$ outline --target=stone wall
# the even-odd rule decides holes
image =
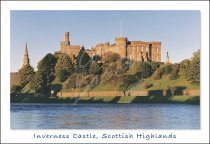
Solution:
[[[57,96],[62,97],[81,97],[85,96],[89,97],[98,96],[129,96],[169,96],[166,91],[162,90],[155,90],[147,91],[149,90],[140,91],[136,91],[130,90],[125,92],[121,91],[98,91],[82,92],[78,92],[74,91],[68,92],[59,92],[58,91]],[[200,96],[200,90],[187,90],[187,93],[185,89],[183,92],[183,95],[196,96]]]
[[[193,96],[200,96],[200,90],[183,90],[183,95],[188,96],[186,95]]]

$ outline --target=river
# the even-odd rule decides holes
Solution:
[[[182,104],[78,104],[74,105],[70,104],[32,104],[11,104],[11,119],[10,123],[11,125],[11,129],[179,129],[200,129],[200,105]]]

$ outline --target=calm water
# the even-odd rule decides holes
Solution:
[[[14,129],[200,129],[200,105],[178,104],[79,104],[75,105],[69,104],[11,104],[11,128]]]

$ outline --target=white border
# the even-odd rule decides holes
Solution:
[[[51,143],[84,143],[88,143],[92,142],[96,143],[101,142],[108,143],[112,142],[117,143],[144,143],[142,142],[149,143],[177,143],[181,142],[196,143],[208,142],[209,136],[209,12],[209,2],[197,2],[185,2],[178,1],[168,2],[157,2],[153,1],[145,2],[129,2],[122,1],[124,2],[89,2],[85,1],[71,2],[62,2],[54,1],[48,2],[44,1],[38,2],[31,1],[25,2],[3,1],[1,8],[1,79],[1,125],[1,141],[5,143],[27,143],[31,142],[36,143],[44,143],[42,142]],[[151,133],[149,132],[157,133],[155,132],[164,133],[170,133],[172,132],[177,135],[177,139],[171,141],[167,139],[156,139],[149,141],[141,139],[136,139],[126,140],[122,139],[115,141],[116,140],[98,139],[94,140],[82,139],[70,139],[62,140],[38,139],[33,139],[33,133],[42,134],[70,134],[74,132],[87,133],[101,133],[105,132],[109,133],[124,132],[131,132],[131,130],[62,130],[10,130],[10,103],[9,99],[10,91],[9,85],[10,87],[10,10],[200,10],[201,12],[201,57],[201,130],[163,130],[165,131],[157,130],[132,130],[132,133]]]

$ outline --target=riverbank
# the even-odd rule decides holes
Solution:
[[[32,95],[28,94],[27,97],[25,94],[24,96],[18,95],[20,96],[11,95],[11,103],[76,103],[106,103],[117,104],[121,104],[126,103],[124,104],[141,103],[174,103],[193,104],[200,104],[200,96],[172,96],[168,97],[160,96],[107,96],[101,97],[103,96],[85,97],[76,98],[74,97],[52,97],[54,98],[46,97],[35,97]]]

